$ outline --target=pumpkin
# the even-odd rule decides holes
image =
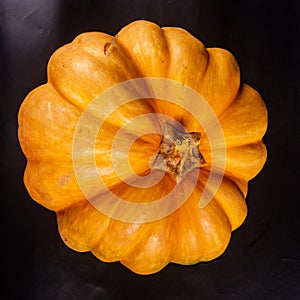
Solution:
[[[248,182],[260,172],[266,160],[266,148],[262,140],[267,128],[267,112],[264,102],[258,92],[245,83],[240,82],[240,71],[237,63],[231,52],[218,48],[207,48],[197,39],[184,29],[172,27],[162,28],[150,21],[139,20],[126,25],[115,37],[99,32],[85,32],[54,52],[48,63],[48,81],[30,92],[23,101],[18,114],[18,135],[20,144],[27,161],[24,177],[24,183],[31,197],[41,205],[56,213],[59,233],[66,245],[77,251],[90,251],[103,262],[120,262],[137,274],[151,274],[159,271],[169,263],[189,265],[214,259],[222,254],[228,246],[232,232],[242,224],[247,214],[246,198]],[[188,89],[201,96],[205,104],[193,100],[194,107],[206,105],[216,118],[203,125],[197,117],[205,118],[205,112],[202,116],[183,107],[193,99],[182,97],[182,105],[154,96],[153,86],[147,88],[152,79],[170,82],[176,92],[165,90],[171,98]],[[125,82],[132,82],[131,87],[135,88],[135,80],[144,80],[145,86],[128,97],[132,100],[122,103],[110,98],[106,102],[105,93]],[[134,210],[118,209],[120,202],[139,205],[156,203],[157,199],[165,199],[164,204],[154,211],[148,219],[133,219]],[[198,203],[205,190],[210,189],[207,184],[212,174],[219,174],[219,183],[210,190],[211,199],[204,204]],[[213,135],[217,122],[224,142],[215,141]],[[162,207],[171,206],[174,199],[177,206],[160,213]],[[74,154],[74,144],[77,137],[80,150]],[[95,127],[93,137],[89,138],[90,124]],[[109,202],[113,194],[121,200],[117,202]],[[179,194],[185,194],[185,200],[176,201]],[[127,156],[119,148],[126,144]],[[109,206],[106,210],[101,208],[102,202]],[[125,95],[132,93],[130,88],[124,90]],[[97,201],[93,203],[93,195],[97,195]],[[119,91],[114,97],[122,98]],[[90,105],[98,98],[97,105]],[[152,182],[153,176],[160,179]],[[85,189],[90,188],[90,195]],[[113,152],[116,143],[117,151]]]

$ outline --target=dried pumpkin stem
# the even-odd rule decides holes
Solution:
[[[199,168],[204,159],[200,152],[199,147],[201,135],[199,132],[182,133],[169,123],[165,123],[163,128],[162,139],[160,145],[159,152],[157,156],[152,165],[152,168],[162,170],[169,173],[174,179],[178,183],[183,180],[184,176],[194,168]]]

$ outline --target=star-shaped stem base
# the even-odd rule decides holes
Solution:
[[[152,168],[162,170],[169,173],[174,179],[178,183],[183,180],[184,176],[194,168],[199,168],[204,161],[203,157],[200,152],[199,147],[200,142],[201,134],[198,132],[183,133],[178,131],[175,127],[168,123],[165,123],[163,129],[162,138],[158,154],[152,165]]]

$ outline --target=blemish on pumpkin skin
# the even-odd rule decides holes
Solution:
[[[104,55],[107,55],[108,54],[108,50],[111,45],[110,41],[109,43],[108,41],[104,46],[103,52],[104,50]]]
[[[66,185],[70,182],[70,176],[68,175],[62,175],[59,180],[59,186],[62,187]]]
[[[68,242],[68,240],[65,236],[61,235],[61,237],[64,242]]]

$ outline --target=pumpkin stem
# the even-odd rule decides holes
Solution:
[[[200,164],[204,163],[204,159],[200,152],[199,147],[200,142],[201,134],[198,132],[183,133],[178,131],[175,127],[168,123],[165,123],[163,128],[162,139],[160,145],[158,154],[152,165],[152,168],[162,170],[169,173],[174,179],[176,183],[178,183],[183,180],[185,175],[193,169],[200,167]]]

